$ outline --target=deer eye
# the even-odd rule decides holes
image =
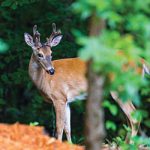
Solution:
[[[39,53],[36,55],[41,58],[43,58],[43,54]]]

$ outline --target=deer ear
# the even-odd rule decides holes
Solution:
[[[24,33],[24,37],[25,41],[27,44],[28,45],[32,47],[34,46],[34,44],[33,39],[31,35],[27,33]]]
[[[55,37],[51,40],[50,45],[52,47],[53,47],[59,44],[62,38],[62,35],[59,35]]]

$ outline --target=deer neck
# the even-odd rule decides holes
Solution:
[[[47,85],[46,80],[47,74],[45,70],[43,69],[35,57],[34,54],[32,54],[29,65],[29,75],[31,79],[37,87],[38,89],[43,91],[45,89],[43,89],[45,86],[46,83]]]

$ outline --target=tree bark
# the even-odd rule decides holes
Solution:
[[[104,112],[102,106],[101,107],[103,96],[103,91],[104,81],[104,77],[93,71],[92,66],[92,60],[89,61],[88,74],[88,99],[86,105],[86,120],[85,124],[86,130],[86,150],[100,150],[102,146],[103,140],[105,136],[104,121]],[[99,35],[100,31],[104,28],[105,24],[105,21],[98,19],[94,13],[92,17],[91,17],[89,34],[91,35],[89,36],[95,36]]]
[[[91,64],[88,70],[88,74],[89,82],[88,80],[89,85],[88,92],[88,99],[86,107],[86,149],[89,150],[100,150],[101,146],[102,148],[102,143],[105,136],[103,113],[103,110],[101,106],[102,102],[103,94],[103,90],[104,78],[98,75],[92,71]]]

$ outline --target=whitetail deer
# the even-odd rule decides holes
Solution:
[[[77,99],[81,92],[86,92],[87,88],[87,84],[85,76],[86,70],[86,63],[78,58],[61,59],[52,61],[52,52],[51,47],[58,45],[62,38],[62,34],[61,34],[60,30],[56,30],[56,25],[52,23],[53,31],[49,38],[47,38],[47,42],[41,45],[40,38],[40,34],[37,30],[36,24],[33,28],[33,37],[27,33],[24,34],[25,42],[32,48],[33,52],[30,60],[29,69],[29,74],[31,78],[35,85],[45,98],[45,100],[49,102],[52,101],[55,108],[56,116],[57,139],[62,140],[63,130],[66,132],[67,140],[71,142],[71,137],[70,116],[70,112],[69,103]],[[124,103],[118,99],[116,92],[111,92],[112,96],[116,101],[127,116],[130,122],[132,130],[132,136],[136,135],[138,130],[139,122],[131,118],[131,113],[136,109],[130,101]]]

